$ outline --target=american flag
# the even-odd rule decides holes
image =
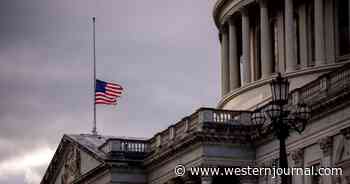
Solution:
[[[112,105],[116,105],[117,103],[117,98],[121,96],[123,89],[121,85],[113,83],[111,83],[96,79],[95,101],[95,104],[101,104]]]

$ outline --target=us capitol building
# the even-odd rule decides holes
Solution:
[[[252,121],[252,113],[257,110],[266,108],[271,101],[270,82],[280,73],[290,81],[289,105],[304,103],[311,108],[311,116],[304,131],[300,134],[292,130],[286,141],[287,159],[290,167],[338,167],[343,169],[343,176],[292,176],[292,184],[350,184],[350,10],[350,2],[346,0],[218,0],[213,9],[213,17],[219,33],[221,48],[221,79],[222,97],[216,108],[201,108],[148,139],[143,139],[86,134],[64,135],[42,180],[41,184],[197,184],[201,183],[208,184],[274,184],[280,183],[280,179],[269,176],[192,176],[188,173],[181,177],[175,176],[174,169],[176,165],[181,164],[187,168],[194,167],[230,167],[235,168],[248,167],[274,167],[279,161],[279,141],[272,132],[266,131],[264,137],[256,133],[256,128]]]

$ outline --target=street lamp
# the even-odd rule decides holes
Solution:
[[[262,110],[257,110],[252,114],[251,119],[253,124],[257,127],[257,131],[261,132],[265,123],[270,121],[270,125],[275,136],[279,139],[280,145],[279,158],[280,168],[284,169],[288,169],[288,164],[286,148],[286,140],[289,135],[290,130],[293,129],[299,133],[300,133],[305,129],[307,121],[310,117],[310,111],[309,107],[305,104],[301,103],[296,105],[292,107],[288,106],[289,86],[290,84],[287,78],[283,78],[279,72],[277,78],[273,79],[271,83],[272,102],[268,105],[266,109]],[[283,174],[281,177],[282,184],[288,184],[288,176]]]

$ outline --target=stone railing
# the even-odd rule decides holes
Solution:
[[[121,138],[115,138],[111,139],[108,139],[105,144],[104,144],[99,148],[108,155],[113,156],[123,156],[123,158],[132,157],[136,158],[137,157],[142,157],[146,155],[149,151],[149,145],[147,140],[124,139]],[[127,154],[122,154],[125,153]]]
[[[243,124],[247,125],[251,123],[250,122],[251,112],[247,111],[237,111],[221,110],[209,108],[200,108],[194,113],[182,119],[182,120],[163,131],[158,133],[150,139],[150,150],[155,151],[162,147],[166,147],[172,144],[175,140],[180,140],[190,133],[202,131],[204,123],[218,123],[235,124],[240,125],[238,124]]]
[[[336,70],[321,76],[317,79],[310,83],[300,88],[293,90],[290,97],[294,105],[301,102],[306,103],[312,106],[317,106],[323,102],[325,102],[332,99],[329,97],[335,97],[344,93],[349,92],[350,86],[350,65],[348,64]]]
[[[148,153],[156,151],[163,147],[167,147],[172,144],[177,140],[181,140],[188,135],[194,132],[198,132],[203,131],[204,124],[213,123],[225,124],[238,125],[249,125],[250,123],[251,111],[237,111],[221,110],[209,108],[201,108],[189,116],[185,117],[177,123],[169,127],[165,130],[156,134],[155,136],[148,140],[140,140],[117,138],[108,139],[100,148],[101,151],[114,158],[129,158],[127,157],[140,158],[146,156]]]

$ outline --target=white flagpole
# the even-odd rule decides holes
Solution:
[[[95,44],[95,17],[92,18],[93,22],[93,70],[94,84],[93,82],[94,86],[94,98],[93,98],[94,100],[93,105],[94,103],[93,111],[94,115],[93,124],[92,134],[95,135],[97,135],[96,118],[96,61]]]

